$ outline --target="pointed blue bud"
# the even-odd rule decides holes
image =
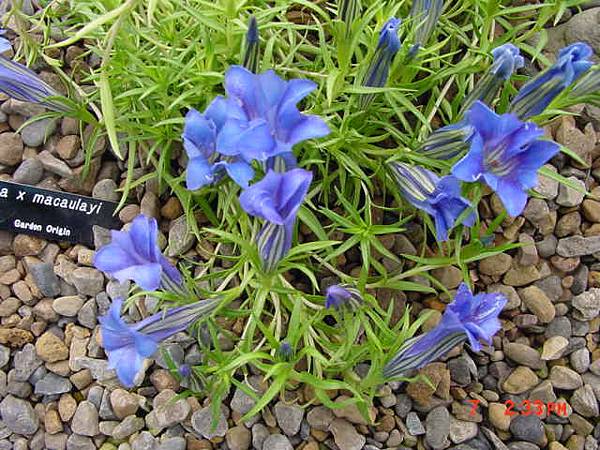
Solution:
[[[326,291],[325,306],[328,309],[334,309],[338,310],[343,309],[353,310],[359,307],[364,301],[359,291],[354,286],[347,284],[337,284],[328,287]]]
[[[394,57],[400,48],[401,44],[398,34],[399,28],[402,22],[401,19],[391,18],[385,24],[381,30],[376,50],[372,58],[364,78],[362,85],[366,87],[384,87],[387,82],[389,74],[389,70]],[[363,109],[369,105],[374,98],[374,94],[365,94],[360,97],[359,104]]]
[[[446,126],[438,129],[429,135],[421,146],[416,151],[425,155],[431,158],[444,160],[451,159],[469,149],[469,142],[475,130],[470,125],[463,121],[458,123]]]
[[[284,361],[289,361],[293,359],[294,355],[294,351],[291,346],[287,341],[283,341],[280,345],[276,352],[276,356],[280,359]]]
[[[590,59],[593,53],[591,47],[584,43],[575,43],[560,50],[556,63],[535,77],[523,86],[510,105],[509,111],[515,114],[522,119],[526,119],[541,114],[558,95],[572,84],[592,66]]]
[[[243,61],[242,66],[254,73],[258,73],[260,62],[259,60],[260,56],[260,46],[258,26],[255,16],[251,16],[249,21],[248,28],[246,35],[246,41],[243,56]]]
[[[2,36],[6,33],[6,30],[0,28],[0,54],[1,54],[11,49],[12,49],[12,47],[10,41]]]
[[[389,166],[402,196],[415,207],[428,213],[434,220],[438,240],[443,241],[448,240],[448,231],[454,227],[456,221],[467,208],[471,208],[470,202],[461,196],[461,187],[458,179],[453,176],[448,176],[440,178],[432,172],[420,166],[413,166],[399,162],[391,162]],[[471,226],[475,223],[475,214],[471,213],[463,221],[464,225]]]
[[[514,71],[524,66],[524,60],[518,48],[509,43],[498,47],[492,51],[494,62],[480,79],[464,101],[460,111],[467,111],[475,101],[479,100],[489,105],[492,103],[498,92],[504,84],[512,75]]]
[[[413,28],[414,40],[414,44],[411,48],[409,57],[414,57],[417,53],[419,48],[427,44],[433,32],[442,13],[444,5],[443,0],[414,0],[410,12],[411,23]]]
[[[191,367],[187,364],[183,364],[178,367],[178,372],[181,377],[185,378],[189,377],[192,373]]]
[[[384,367],[384,378],[389,379],[409,375],[411,371],[422,367],[442,356],[460,343],[468,340],[471,347],[474,351],[481,351],[481,340],[491,344],[492,336],[502,328],[498,317],[507,301],[506,297],[499,293],[473,295],[467,286],[463,283],[459,287],[453,302],[447,306],[439,324],[426,334],[408,340]]]
[[[28,102],[37,103],[51,110],[61,112],[69,112],[71,109],[58,99],[65,98],[52,87],[44,81],[35,73],[23,65],[8,59],[0,56],[0,92],[3,92],[10,97],[21,101]],[[0,46],[4,47],[3,51],[7,51],[6,42],[0,42]]]

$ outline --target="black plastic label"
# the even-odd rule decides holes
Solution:
[[[98,226],[109,229],[117,229],[121,228],[121,222],[114,215],[117,205],[116,203],[68,193],[53,191],[25,185],[0,181],[0,229],[11,231],[16,233],[29,234],[55,241],[65,241],[84,244],[89,246],[93,246],[93,226]]]

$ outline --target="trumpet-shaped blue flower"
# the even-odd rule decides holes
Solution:
[[[363,299],[357,288],[347,284],[337,284],[328,287],[326,291],[325,303],[325,307],[329,309],[333,308],[337,310],[344,308],[347,308],[351,310],[357,308],[363,303]]]
[[[483,178],[490,188],[496,192],[510,216],[518,216],[524,209],[528,196],[526,190],[537,186],[537,170],[559,152],[559,147],[555,142],[538,139],[545,133],[533,123],[520,121],[514,114],[498,115],[481,102],[476,102],[466,114],[466,120],[474,128],[475,133],[471,140],[470,149],[466,156],[456,163],[452,170],[452,174],[463,181],[473,182]]]
[[[0,56],[0,91],[11,97],[21,101],[28,102],[37,103],[51,110],[62,112],[66,112],[71,109],[64,103],[59,100],[64,97],[32,71],[23,65],[8,59]],[[10,48],[10,43],[3,38],[0,38],[0,54]]]
[[[514,71],[524,66],[524,59],[520,54],[519,49],[513,45],[508,43],[495,48],[492,52],[494,62],[480,79],[463,103],[462,108],[463,111],[467,110],[477,99],[487,104],[491,104],[498,92],[505,82],[510,78]]]
[[[259,233],[257,243],[263,264],[263,268],[267,271],[274,269],[277,264],[287,253],[291,247],[294,227],[297,213],[308,191],[312,178],[312,173],[302,169],[294,169],[284,173],[280,173],[270,170],[263,179],[242,192],[240,196],[240,203],[243,209],[250,215],[261,218],[267,221]]]
[[[263,144],[249,156],[262,162],[272,156],[292,151],[293,146],[305,140],[327,136],[331,132],[326,123],[318,116],[301,114],[296,105],[314,90],[317,86],[314,82],[302,79],[294,79],[285,81],[270,70],[258,75],[252,73],[240,66],[233,66],[228,71],[225,78],[225,89],[228,97],[237,103],[245,114],[249,123],[264,122],[268,130],[271,139]],[[236,146],[240,145],[247,146],[246,140],[229,136],[225,141],[223,147],[218,150],[224,154],[228,154],[226,150],[233,152],[237,150]]]
[[[472,295],[467,285],[463,283],[459,287],[453,302],[447,306],[439,324],[429,332],[421,336],[408,340],[391,360],[384,366],[384,377],[389,378],[405,376],[412,370],[420,368],[442,356],[463,341],[467,340],[474,351],[481,351],[480,341],[484,341],[490,344],[493,336],[501,327],[498,317],[507,301],[506,297],[500,293]]]
[[[386,84],[389,74],[389,70],[394,57],[398,51],[401,45],[398,33],[399,28],[402,22],[401,19],[394,18],[390,18],[381,29],[377,47],[363,80],[363,86],[370,87],[382,87]],[[366,94],[361,96],[360,103],[361,108],[366,107],[374,98],[374,94]]]
[[[297,79],[284,81],[271,70],[258,75],[240,66],[232,66],[225,75],[226,97],[217,97],[202,114],[194,110],[187,113],[183,136],[185,149],[190,159],[187,170],[187,185],[189,189],[197,189],[218,179],[225,172],[242,187],[246,187],[255,174],[250,164],[254,159],[267,164],[278,156],[289,160],[293,146],[305,140],[325,136],[331,131],[321,118],[300,113],[296,104],[317,87],[312,81]]]
[[[589,45],[582,43],[574,43],[560,50],[556,63],[524,85],[511,103],[509,112],[516,114],[519,118],[524,119],[541,114],[546,108],[559,94],[573,83],[593,65],[589,58],[594,54]]]
[[[178,285],[182,283],[182,277],[178,270],[163,256],[157,243],[158,233],[158,226],[156,220],[139,214],[133,221],[128,231],[111,231],[112,240],[110,244],[104,246],[97,251],[94,258],[94,264],[96,268],[109,274],[114,277],[120,282],[127,280],[132,280],[145,290],[156,290],[163,283],[170,284],[174,283]]]
[[[415,207],[424,211],[433,217],[438,240],[443,241],[448,240],[448,232],[454,225],[456,221],[471,205],[468,200],[462,197],[460,183],[455,177],[451,176],[440,178],[432,172],[422,167],[409,165],[398,162],[391,162],[390,167],[393,176],[404,198]],[[464,218],[463,223],[468,226],[473,226],[475,219],[475,213],[470,213]]]
[[[427,44],[438,22],[443,10],[444,4],[443,0],[414,0],[411,7],[410,16],[412,23],[415,43],[410,50],[410,57],[415,56],[419,48]]]
[[[244,50],[242,66],[254,73],[258,73],[259,63],[260,47],[258,25],[255,16],[251,16],[249,21],[248,30],[246,34],[246,41]]]
[[[115,369],[118,377],[122,384],[128,387],[132,387],[136,376],[141,369],[144,359],[152,356],[156,351],[160,342],[177,333],[183,331],[196,321],[209,315],[220,304],[218,299],[204,300],[155,314],[137,323],[131,325],[124,322],[121,316],[122,299],[115,299],[106,315],[99,318],[101,326],[102,345],[108,355],[109,367]]]

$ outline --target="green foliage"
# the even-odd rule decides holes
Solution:
[[[404,232],[409,221],[421,213],[405,206],[384,169],[386,160],[407,160],[447,173],[451,163],[433,160],[411,152],[432,129],[432,124],[451,123],[459,114],[461,102],[479,74],[490,64],[490,49],[510,41],[541,62],[544,32],[534,48],[529,39],[581,1],[557,0],[519,6],[500,0],[461,0],[448,2],[433,39],[417,58],[407,62],[411,33],[404,32],[404,44],[393,64],[387,87],[375,89],[359,87],[364,65],[374,50],[380,26],[391,16],[407,17],[410,1],[362,0],[362,11],[350,26],[337,19],[335,2],[239,0],[74,0],[51,3],[29,26],[67,26],[67,39],[45,47],[24,40],[24,49],[30,62],[41,56],[57,68],[61,62],[48,56],[49,50],[84,41],[87,52],[102,59],[86,80],[96,87],[83,95],[95,106],[114,152],[127,161],[128,173],[123,202],[132,189],[157,175],[163,191],[170,191],[181,200],[190,228],[207,247],[201,264],[190,262],[198,295],[235,288],[240,297],[205,325],[212,342],[203,346],[204,364],[193,369],[196,377],[204,383],[216,409],[233,386],[251,392],[240,378],[258,370],[271,384],[247,416],[255,414],[282,391],[302,383],[311,387],[319,401],[334,408],[327,391],[342,390],[353,394],[352,400],[364,414],[381,381],[381,368],[391,353],[416,332],[424,318],[411,323],[408,308],[397,321],[399,294],[385,307],[376,298],[381,289],[427,293],[446,290],[429,271],[456,264],[468,282],[468,264],[516,247],[512,243],[494,247],[484,243],[504,217],[484,229],[479,224],[464,234],[459,226],[453,240],[432,249],[436,254],[400,255],[383,244],[384,237]],[[182,119],[189,107],[201,110],[221,92],[224,73],[230,65],[239,63],[248,16],[257,16],[261,37],[261,70],[272,68],[285,78],[300,77],[315,80],[319,86],[304,105],[304,111],[325,117],[333,131],[328,138],[299,145],[295,150],[302,167],[312,170],[316,177],[299,217],[298,236],[302,238],[273,274],[263,274],[254,242],[260,225],[242,211],[237,200],[238,188],[227,182],[191,193],[184,188],[182,173],[172,171],[181,152]],[[351,314],[324,310],[320,280],[329,273],[346,282],[357,279],[359,288],[365,292],[365,305]],[[345,273],[339,259],[352,252],[360,256],[356,274]],[[154,165],[156,172],[138,180],[134,178],[135,159]],[[279,359],[276,351],[285,339],[295,353],[289,362]],[[377,93],[368,110],[358,109],[359,93]],[[500,111],[507,106],[510,87],[497,99]],[[423,215],[424,237],[431,236],[432,222]],[[482,193],[473,188],[467,195],[478,201]],[[25,17],[18,16],[22,31],[26,33]],[[234,344],[223,351],[224,339]],[[44,44],[49,44],[50,34],[44,33]],[[367,367],[366,373],[358,373],[357,367]]]

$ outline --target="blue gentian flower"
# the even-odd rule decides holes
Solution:
[[[364,78],[362,85],[368,87],[381,87],[385,86],[389,75],[389,70],[394,57],[400,48],[401,45],[398,33],[399,28],[402,22],[401,19],[394,18],[390,18],[381,29],[378,42],[377,47]],[[365,108],[374,98],[374,94],[363,94],[360,99],[360,107]]]
[[[600,93],[600,67],[595,67],[597,68],[591,70],[579,80],[573,89],[570,94],[575,97],[583,96]]]
[[[459,287],[453,302],[447,306],[439,324],[426,334],[409,340],[403,345],[397,353],[384,367],[384,377],[388,379],[406,375],[412,370],[420,368],[442,356],[463,341],[467,340],[474,351],[480,351],[482,347],[479,341],[484,341],[490,344],[493,336],[501,327],[498,317],[507,301],[506,297],[502,293],[480,294],[473,296],[467,285],[463,283]]]
[[[500,88],[511,76],[514,71],[524,65],[524,60],[520,53],[518,48],[511,44],[505,44],[496,48],[492,52],[494,62],[478,82],[462,104],[461,111],[465,111],[470,108],[475,101],[479,100],[487,104],[491,104]],[[469,149],[469,140],[473,137],[474,129],[464,119],[458,122],[438,129],[429,135],[417,150],[431,158],[446,160],[454,157]]]
[[[217,153],[217,138],[229,117],[236,121],[235,117],[240,117],[243,121],[244,114],[236,103],[219,96],[214,99],[203,114],[194,109],[190,109],[186,115],[183,136],[184,147],[189,158],[186,175],[186,184],[188,189],[195,190],[216,181],[226,172],[240,187],[247,187],[250,181],[254,176],[254,171],[250,164],[252,158],[244,158],[240,153],[226,157]],[[267,129],[263,124],[246,130],[240,134],[247,142],[259,144],[269,138]]]
[[[219,300],[215,299],[198,301],[194,303],[160,312],[134,324],[126,324],[121,316],[122,299],[115,299],[106,315],[99,318],[101,326],[102,345],[108,355],[109,367],[115,369],[118,377],[122,384],[128,387],[132,387],[136,376],[142,366],[144,359],[152,356],[156,351],[160,342],[185,329],[198,320],[207,316],[218,306]]]
[[[271,271],[287,253],[291,247],[294,227],[297,213],[308,191],[312,178],[312,173],[302,169],[294,169],[284,173],[280,173],[270,170],[264,178],[243,191],[240,197],[240,203],[243,209],[250,215],[261,218],[267,221],[261,230],[257,239],[257,244],[265,271]]]
[[[217,97],[202,115],[193,109],[188,113],[183,135],[184,145],[190,159],[187,176],[188,189],[197,189],[218,179],[225,171],[244,189],[255,174],[250,164],[254,160],[266,163],[277,156],[287,159],[293,159],[292,150],[293,146],[305,140],[325,136],[331,132],[325,122],[319,117],[300,113],[296,104],[316,88],[316,84],[308,80],[296,79],[284,81],[271,70],[258,75],[240,66],[232,66],[225,75],[226,98]]]
[[[0,56],[0,91],[12,98],[22,101],[27,102],[37,103],[51,110],[62,112],[70,111],[69,107],[58,99],[65,98],[48,84],[41,79],[38,75],[23,65],[4,57]],[[10,43],[3,38],[0,38],[0,54],[10,48]]]
[[[414,0],[411,7],[410,16],[414,32],[414,44],[409,53],[410,58],[415,56],[419,49],[423,46],[427,44],[433,32],[442,13],[444,5],[443,0]]]
[[[513,114],[498,115],[478,100],[466,114],[466,119],[476,132],[471,140],[469,152],[452,169],[452,174],[463,181],[473,182],[483,178],[490,188],[496,192],[510,216],[518,216],[524,210],[528,196],[526,190],[537,186],[537,170],[559,152],[559,146],[554,142],[538,139],[545,133],[532,122],[522,122]]]
[[[246,35],[246,41],[243,56],[243,62],[241,65],[253,73],[257,73],[259,68],[259,59],[260,47],[258,26],[255,16],[251,16],[249,21],[248,28]]]
[[[524,59],[520,54],[519,49],[513,45],[508,43],[495,48],[492,52],[494,62],[479,80],[462,105],[462,111],[466,111],[477,99],[491,106],[491,104],[499,90],[512,75],[514,71],[524,66]]]
[[[96,268],[111,275],[120,282],[127,280],[134,280],[142,289],[151,291],[158,289],[161,283],[166,287],[170,287],[173,283],[179,286],[182,282],[182,277],[178,270],[163,256],[157,243],[158,233],[158,226],[156,220],[139,214],[133,221],[130,228],[126,231],[111,231],[112,242],[100,248],[96,253],[94,259],[94,264]]]
[[[462,197],[460,183],[455,177],[451,176],[440,178],[432,172],[420,166],[409,165],[399,162],[393,162],[389,164],[393,176],[404,198],[415,207],[424,211],[433,217],[436,230],[437,240],[444,241],[448,239],[448,232],[454,225],[459,216],[467,209],[471,207],[469,201]],[[463,221],[466,226],[473,226],[475,219],[475,213],[469,213]]]
[[[345,308],[352,310],[358,307],[363,303],[363,299],[357,288],[347,284],[338,284],[327,287],[325,301],[325,306],[328,310],[332,308],[338,310]]]
[[[275,74],[272,70],[256,75],[239,66],[233,66],[227,72],[225,78],[225,88],[227,97],[238,103],[244,112],[249,123],[260,122],[265,122],[272,140],[263,144],[259,150],[253,150],[250,158],[263,161],[272,156],[292,151],[293,146],[305,140],[327,136],[331,132],[326,123],[318,116],[301,114],[296,105],[314,90],[317,86],[314,82],[302,79],[294,79],[286,81]],[[248,142],[242,138],[235,139],[230,136],[224,139],[232,152],[237,151],[236,145],[248,146]],[[224,145],[217,150],[224,154],[228,154]]]
[[[589,59],[593,53],[591,47],[584,43],[574,43],[560,50],[556,63],[535,77],[523,86],[516,97],[512,101],[509,112],[516,114],[520,119],[526,119],[541,114],[552,101],[556,97],[573,83],[593,65]]]

